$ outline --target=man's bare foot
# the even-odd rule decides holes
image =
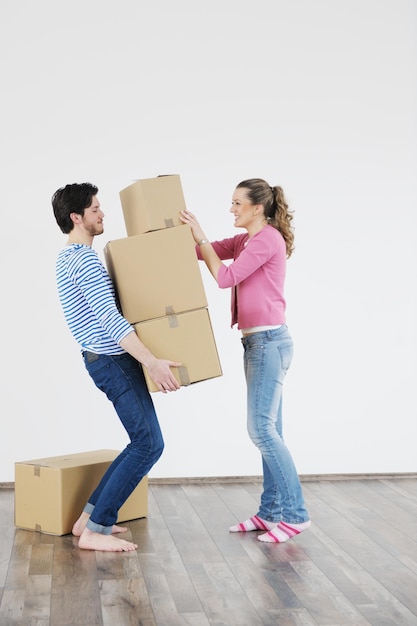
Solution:
[[[75,536],[80,537],[82,533],[86,527],[87,522],[90,516],[87,513],[83,512],[78,519],[74,524],[72,530],[72,534]],[[112,530],[112,534],[116,534],[126,532],[128,528],[120,526],[113,525]]]
[[[85,528],[79,539],[78,546],[79,548],[89,550],[116,552],[123,551],[132,551],[137,548],[137,544],[120,539],[112,535],[113,534],[107,535],[90,531],[89,529]]]

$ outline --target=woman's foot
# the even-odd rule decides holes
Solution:
[[[132,551],[137,548],[137,544],[118,538],[111,534],[107,535],[90,531],[89,529],[85,528],[79,539],[78,545],[80,549],[115,552],[128,551]]]
[[[72,530],[72,534],[77,537],[80,537],[86,527],[87,522],[90,516],[88,513],[82,512],[79,518],[74,524]],[[120,526],[113,525],[112,530],[112,534],[116,534],[126,532],[128,528]]]
[[[297,535],[306,530],[311,526],[311,522],[309,521],[299,524],[290,524],[283,521],[279,522],[276,527],[262,535],[258,536],[258,540],[265,542],[276,543],[282,543],[287,541]]]
[[[230,532],[248,532],[258,530],[269,531],[276,527],[278,523],[276,522],[269,522],[256,515],[247,520],[238,524],[231,526],[229,529]]]

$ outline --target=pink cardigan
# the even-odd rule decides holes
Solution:
[[[232,287],[232,294],[231,309],[232,317],[231,326],[237,323],[239,329],[265,325],[275,325],[284,324],[286,320],[285,315],[286,303],[284,297],[284,288],[286,269],[286,248],[284,239],[277,229],[269,225],[248,240],[248,233],[240,234],[223,240],[212,242],[212,246],[221,260],[234,259],[229,265],[223,264],[218,273],[218,284],[220,288]],[[201,261],[201,253],[198,245],[196,248],[198,257]]]

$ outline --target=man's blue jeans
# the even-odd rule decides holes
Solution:
[[[83,355],[86,368],[98,388],[105,393],[113,405],[130,439],[130,443],[110,465],[96,489],[89,499],[84,511],[91,514],[86,526],[91,531],[111,535],[113,525],[117,519],[118,511],[140,481],[149,471],[162,454],[164,446],[162,435],[153,403],[145,381],[141,365],[128,353],[120,355],[100,355],[85,351]]]
[[[292,457],[284,442],[282,432],[282,391],[284,379],[291,363],[293,352],[293,342],[286,325],[282,325],[280,328],[258,332],[242,337],[244,352],[244,368],[247,385],[247,427],[250,438],[261,452],[263,467],[263,491],[258,516],[265,520],[273,522],[304,523],[310,518],[305,507],[301,486]]]

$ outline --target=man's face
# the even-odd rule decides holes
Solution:
[[[95,195],[90,206],[84,210],[84,215],[81,219],[81,222],[85,231],[91,236],[95,236],[103,233],[104,229],[103,222],[104,214],[100,207],[100,203]]]

